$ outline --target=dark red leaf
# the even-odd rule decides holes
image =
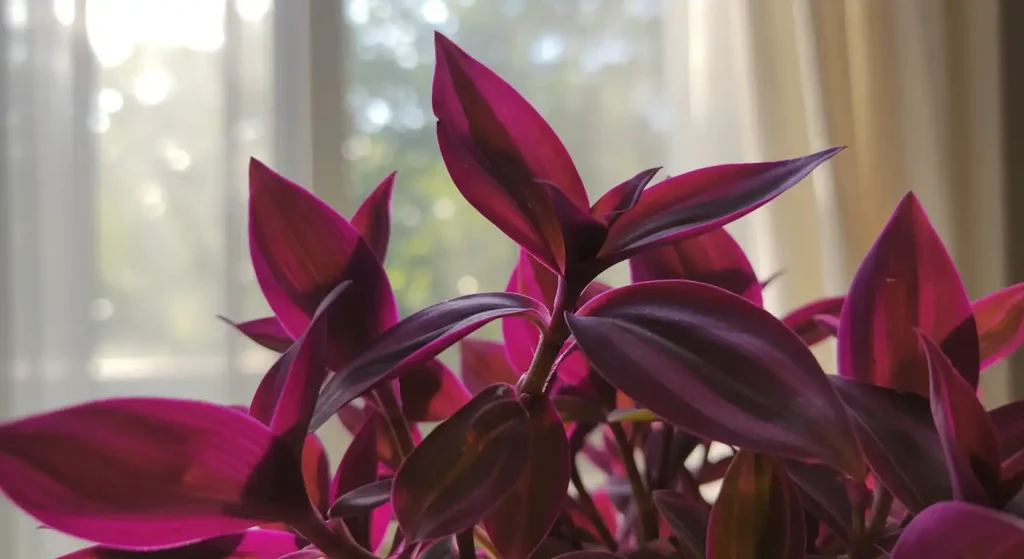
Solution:
[[[459,342],[462,381],[471,393],[475,395],[487,387],[497,383],[503,383],[515,385],[518,380],[519,376],[511,367],[506,359],[505,348],[501,343],[485,340],[466,338]]]
[[[839,536],[845,539],[849,539],[849,525],[853,516],[853,510],[846,485],[847,478],[840,472],[822,464],[812,464],[790,460],[785,463],[786,469],[799,491],[804,508],[824,523]]]
[[[495,546],[503,559],[527,559],[548,533],[563,508],[570,476],[570,453],[566,433],[551,400],[542,397],[530,403],[531,444],[529,462],[512,491],[484,518],[484,524]]]
[[[325,513],[330,502],[330,497],[329,493],[331,484],[328,460],[325,449],[319,438],[315,434],[311,433],[306,436],[301,458],[302,472],[307,495],[314,508],[321,513]]]
[[[952,498],[949,473],[945,463],[945,455],[932,419],[929,400],[915,394],[899,393],[893,390],[830,375],[833,385],[849,412],[866,460],[875,475],[890,492],[912,512],[919,512],[931,504]]]
[[[823,329],[821,323],[815,320],[815,316],[830,316],[839,318],[845,297],[840,296],[836,297],[830,297],[813,301],[792,311],[783,318],[783,323],[799,335],[809,347],[826,339],[833,334],[830,330]]]
[[[861,480],[865,469],[848,419],[818,362],[799,338],[768,312],[735,295],[709,285],[686,281],[659,281],[632,285],[606,292],[583,307],[577,315],[567,317],[576,341],[602,376],[633,400],[684,430],[704,438],[739,447],[801,459],[824,460]]]
[[[1001,456],[1004,461],[1024,450],[1024,400],[1019,400],[1002,406],[988,413],[997,437]]]
[[[915,329],[942,343],[943,351],[971,387],[977,387],[979,366],[977,335],[970,303],[956,268],[916,197],[908,192],[894,212],[890,220],[861,264],[851,284],[841,316],[838,344],[838,370],[840,375],[904,392],[913,392],[928,398],[929,388],[927,367],[917,340]]]
[[[997,362],[1017,349],[1024,341],[1024,282],[1000,290],[974,302],[972,306],[977,326],[980,346],[981,368],[983,369]]]
[[[407,420],[419,422],[435,422],[444,420],[456,411],[470,399],[470,393],[449,368],[437,359],[430,359],[405,372],[400,379],[400,392],[403,412]]]
[[[377,457],[378,421],[375,417],[365,423],[356,434],[342,458],[331,484],[331,498],[336,501],[344,494],[377,481],[378,461]],[[356,542],[365,547],[370,548],[370,539],[371,519],[369,514],[348,517],[343,520]]]
[[[620,216],[634,207],[639,200],[643,190],[660,170],[660,167],[645,170],[609,190],[597,201],[591,206],[590,214],[608,226],[612,225]]]
[[[903,531],[891,554],[892,559],[962,558],[1009,559],[1024,556],[1024,520],[1001,512],[962,502],[946,502],[933,505],[914,518]]]
[[[225,317],[221,316],[219,318],[236,329],[251,340],[263,347],[279,353],[286,351],[293,344],[293,339],[283,328],[277,318],[272,316],[239,323],[236,323]]]
[[[250,251],[258,282],[271,308],[286,331],[296,338],[304,332],[320,303],[335,287],[350,280],[354,284],[343,301],[328,317],[331,346],[330,364],[335,368],[359,353],[375,338],[397,320],[397,309],[386,274],[370,248],[346,220],[308,191],[253,158],[250,165],[249,236]]]
[[[748,259],[740,246],[723,227],[702,234],[641,252],[630,258],[631,277],[634,283],[657,280],[682,279],[711,284],[743,297],[758,305],[762,305],[762,295],[759,281]]]
[[[951,476],[953,494],[956,499],[983,505],[991,505],[990,489],[995,490],[999,484],[1000,464],[999,446],[993,425],[971,386],[961,377],[936,343],[922,334],[920,340],[926,356],[931,382],[931,406],[932,414],[946,457]]]
[[[381,264],[385,262],[390,236],[390,206],[395,179],[394,171],[386,177],[362,203],[352,218],[352,226],[357,230],[364,241],[373,252]]]
[[[386,478],[351,490],[341,495],[331,506],[328,512],[328,517],[347,517],[365,514],[390,501],[392,486],[392,478]]]
[[[814,154],[792,160],[746,164],[722,165],[700,169],[669,178],[643,191],[638,203],[611,226],[600,256],[607,265],[620,261],[646,248],[694,236],[729,223],[763,205],[799,182],[815,168],[838,152],[840,148],[833,148]]]
[[[70,535],[108,545],[133,548],[158,548],[241,530],[262,522],[306,520],[312,512],[304,490],[298,459],[276,447],[270,431],[253,418],[230,408],[195,401],[151,398],[102,400],[18,420],[0,426],[0,488],[16,505],[46,525]]]
[[[60,559],[278,559],[305,546],[305,541],[291,533],[273,530],[264,530],[256,529],[219,536],[169,549],[153,551],[132,551],[102,546],[94,546],[61,557]]]
[[[548,322],[547,313],[542,304],[528,297],[509,293],[480,293],[446,300],[426,308],[402,320],[382,335],[357,359],[329,379],[321,392],[310,429],[317,429],[339,409],[380,382],[396,377],[409,368],[436,356],[456,342],[493,320],[514,315],[530,315],[542,323]]]
[[[780,559],[801,559],[805,557],[805,526],[803,512],[795,489],[785,470],[773,459],[763,455],[742,451],[736,457],[725,478],[719,495],[713,506],[709,520],[707,539],[707,559],[758,559],[770,557]]]
[[[653,492],[654,502],[662,516],[671,528],[673,534],[687,556],[702,558],[705,554],[709,515],[707,507],[699,505],[677,492],[666,490],[658,490]]]
[[[413,542],[447,536],[474,525],[482,519],[510,493],[527,468],[531,445],[531,421],[526,411],[516,399],[513,387],[506,385],[495,385],[483,391],[447,420],[438,425],[404,461],[394,480],[391,500],[396,517],[408,540]]]

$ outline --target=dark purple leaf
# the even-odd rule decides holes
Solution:
[[[983,369],[997,362],[1017,349],[1024,341],[1024,283],[1020,283],[995,292],[973,303],[973,312],[977,325],[980,348],[981,368]]]
[[[993,510],[962,502],[943,502],[930,507],[914,518],[904,530],[892,551],[892,559],[960,558],[1011,559],[1024,556],[1024,520]]]
[[[221,316],[219,318],[259,345],[278,353],[286,351],[293,344],[293,339],[283,328],[277,318],[272,316],[239,323],[236,323],[225,317]]]
[[[153,551],[132,551],[102,546],[94,546],[61,557],[60,559],[276,559],[301,549],[305,544],[303,540],[291,533],[281,531],[256,529],[219,536],[169,549]]]
[[[492,320],[513,315],[530,315],[542,323],[547,323],[547,313],[542,304],[528,297],[507,293],[481,293],[449,299],[426,308],[402,320],[386,332],[362,355],[329,379],[321,392],[310,429],[317,429],[339,409],[380,382],[399,375],[409,368],[437,355],[442,351]]]
[[[376,418],[366,422],[356,434],[342,458],[331,484],[331,498],[336,501],[344,494],[377,481],[378,463],[377,453],[378,435],[378,422]],[[370,548],[371,519],[369,514],[348,517],[343,520],[356,542],[365,547]]]
[[[559,555],[554,559],[621,559],[619,556],[607,551],[595,550],[586,550],[582,551],[576,551]]]
[[[710,514],[707,536],[707,559],[760,559],[769,557],[779,559],[804,559],[806,546],[804,517],[797,493],[785,470],[772,458],[759,454],[741,451],[734,460],[725,478],[719,495]]]
[[[639,200],[643,190],[660,170],[660,167],[645,170],[609,190],[597,201],[593,205],[590,211],[591,215],[610,227],[621,215],[634,207]]]
[[[849,412],[866,460],[874,474],[890,492],[912,512],[919,512],[931,504],[952,498],[949,472],[946,466],[944,452],[932,419],[929,400],[915,394],[897,392],[893,390],[830,375],[833,385]]]
[[[762,305],[762,293],[756,274],[741,247],[723,227],[696,236],[683,239],[673,243],[643,251],[630,258],[631,276],[633,283],[658,280],[683,279],[711,284],[743,297],[758,305]]]
[[[528,559],[531,553],[545,537],[563,508],[570,476],[570,454],[566,432],[553,405],[549,399],[542,397],[530,402],[531,444],[529,462],[512,491],[484,518],[484,524],[495,546],[503,559]]]
[[[768,312],[735,295],[709,285],[686,281],[658,281],[622,287],[595,298],[574,316],[567,316],[574,338],[603,377],[633,400],[684,430],[704,438],[739,447],[800,459],[823,460],[862,480],[865,471],[852,430],[840,402],[816,360],[799,338]]]
[[[971,386],[959,374],[936,343],[922,334],[920,340],[926,356],[931,382],[931,411],[950,471],[953,494],[956,499],[983,505],[991,505],[991,498],[988,489],[997,487],[999,482],[1000,464],[999,447],[993,425]]]
[[[699,505],[683,495],[673,491],[665,490],[658,490],[653,492],[654,502],[662,516],[669,525],[685,554],[690,557],[704,558],[705,553],[707,532],[709,516],[707,507]]]
[[[308,191],[253,158],[250,165],[249,236],[250,252],[258,282],[271,308],[286,331],[295,339],[304,332],[320,303],[335,287],[349,280],[354,284],[341,304],[334,308],[328,318],[331,346],[330,365],[335,368],[359,353],[375,338],[397,320],[397,309],[386,274],[370,248],[346,220]]]
[[[462,381],[471,393],[475,395],[487,387],[499,383],[515,385],[518,380],[519,376],[510,366],[506,357],[504,345],[497,342],[467,338],[459,342]]]
[[[390,206],[395,180],[395,172],[387,176],[361,204],[352,219],[352,225],[372,251],[381,265],[385,262],[390,236]]]
[[[845,297],[840,296],[826,298],[813,301],[792,311],[782,319],[783,323],[800,336],[808,347],[826,339],[834,333],[830,330],[823,329],[821,323],[814,318],[820,316],[830,316],[839,318]]]
[[[527,468],[531,445],[531,423],[527,412],[515,398],[514,389],[507,385],[496,385],[483,391],[447,420],[438,425],[404,461],[394,480],[391,500],[398,522],[410,542],[447,536],[474,525],[482,519],[508,495]]]
[[[838,535],[845,539],[849,539],[849,524],[853,516],[852,507],[845,483],[846,477],[840,472],[822,464],[812,464],[790,460],[785,463],[786,469],[799,491],[804,508],[825,524]]]
[[[1019,400],[1002,406],[989,412],[989,417],[997,437],[1001,457],[1005,460],[1024,450],[1024,400]]]
[[[795,159],[771,162],[724,165],[704,168],[670,178],[644,190],[637,204],[610,227],[606,240],[599,257],[608,265],[633,255],[646,248],[698,235],[704,232],[727,224],[763,205],[799,182],[815,168],[838,152],[840,148],[832,148],[815,154]]]
[[[914,329],[942,342],[942,348],[956,368],[973,388],[978,384],[979,358],[976,328],[972,316],[971,305],[955,266],[917,199],[909,192],[902,200],[859,268],[851,284],[841,316],[838,344],[838,373],[845,377],[927,397],[929,393],[928,371]]]
[[[336,501],[332,504],[328,512],[328,517],[345,517],[362,515],[390,501],[392,486],[392,478],[386,478],[351,490],[338,497]]]
[[[399,381],[402,407],[406,419],[410,421],[423,422],[435,422],[444,420],[456,411],[470,399],[470,393],[449,368],[437,359],[431,359],[409,369],[403,374]]]
[[[253,418],[230,408],[195,401],[152,398],[102,400],[14,421],[0,426],[0,488],[16,505],[46,525],[70,535],[108,545],[133,548],[164,547],[245,529],[260,522],[305,521],[312,512],[303,487],[299,462],[293,455],[276,447],[270,431]]]

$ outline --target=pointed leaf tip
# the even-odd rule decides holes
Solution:
[[[978,383],[979,359],[977,333],[970,303],[960,277],[942,242],[914,194],[909,192],[901,201],[858,269],[852,282],[840,318],[838,348],[838,369],[841,376],[928,397],[929,386],[927,365],[914,332],[915,328],[937,341],[961,376],[974,388]]]
[[[362,238],[371,249],[381,264],[385,262],[390,236],[391,223],[390,216],[390,206],[397,172],[393,172],[386,177],[362,203],[352,218],[352,225],[360,234]]]

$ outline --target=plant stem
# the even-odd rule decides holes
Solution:
[[[663,423],[662,428],[661,453],[660,462],[655,476],[648,476],[654,480],[652,489],[666,489],[671,481],[671,475],[669,471],[672,460],[672,446],[674,435],[674,430],[672,426],[667,423]]]
[[[873,543],[881,534],[885,527],[893,502],[893,495],[884,487],[880,484],[877,484],[874,491],[871,509],[868,516],[867,525],[865,531],[865,539]]]
[[[571,461],[570,477],[571,481],[578,494],[578,497],[583,507],[583,512],[594,525],[598,532],[598,534],[610,551],[614,552],[618,550],[617,542],[602,518],[591,496],[582,481],[575,459]]]
[[[385,383],[374,391],[379,404],[385,415],[390,429],[391,435],[401,458],[403,458],[413,451],[414,445],[409,426],[396,396],[390,383]]]
[[[458,532],[456,536],[456,543],[459,559],[476,559],[476,553],[473,528],[469,528]]]
[[[565,317],[565,313],[573,311],[582,290],[576,290],[569,287],[563,279],[559,279],[558,289],[556,294],[554,308],[551,318],[551,322],[546,333],[542,334],[541,340],[530,367],[525,376],[519,392],[530,397],[540,395],[543,390],[552,367],[570,333]]]
[[[484,530],[478,526],[475,526],[473,530],[476,543],[483,549],[488,557],[492,559],[498,559],[500,556],[496,548]]]
[[[652,498],[644,484],[637,467],[632,448],[629,443],[624,430],[620,424],[613,423],[609,424],[619,448],[629,481],[637,509],[638,519],[638,539],[642,545],[658,537],[658,526],[656,512]]]
[[[852,499],[852,517],[851,536],[848,557],[850,559],[865,559],[865,554],[868,547],[865,530],[865,499],[859,496]]]

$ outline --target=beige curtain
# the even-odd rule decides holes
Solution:
[[[822,295],[844,293],[857,266],[902,195],[911,188],[922,201],[956,261],[973,298],[1008,284],[1005,255],[1000,105],[998,0],[692,0],[669,3],[666,61],[673,125],[681,130],[672,147],[672,173],[714,163],[793,157],[832,145],[849,146],[832,163],[814,173],[813,178],[732,228],[752,256],[761,275],[784,272],[767,293],[769,307],[779,313]],[[983,375],[983,396],[989,405],[999,405],[1010,397],[1006,366]],[[830,368],[832,348],[825,347],[819,355]]]

